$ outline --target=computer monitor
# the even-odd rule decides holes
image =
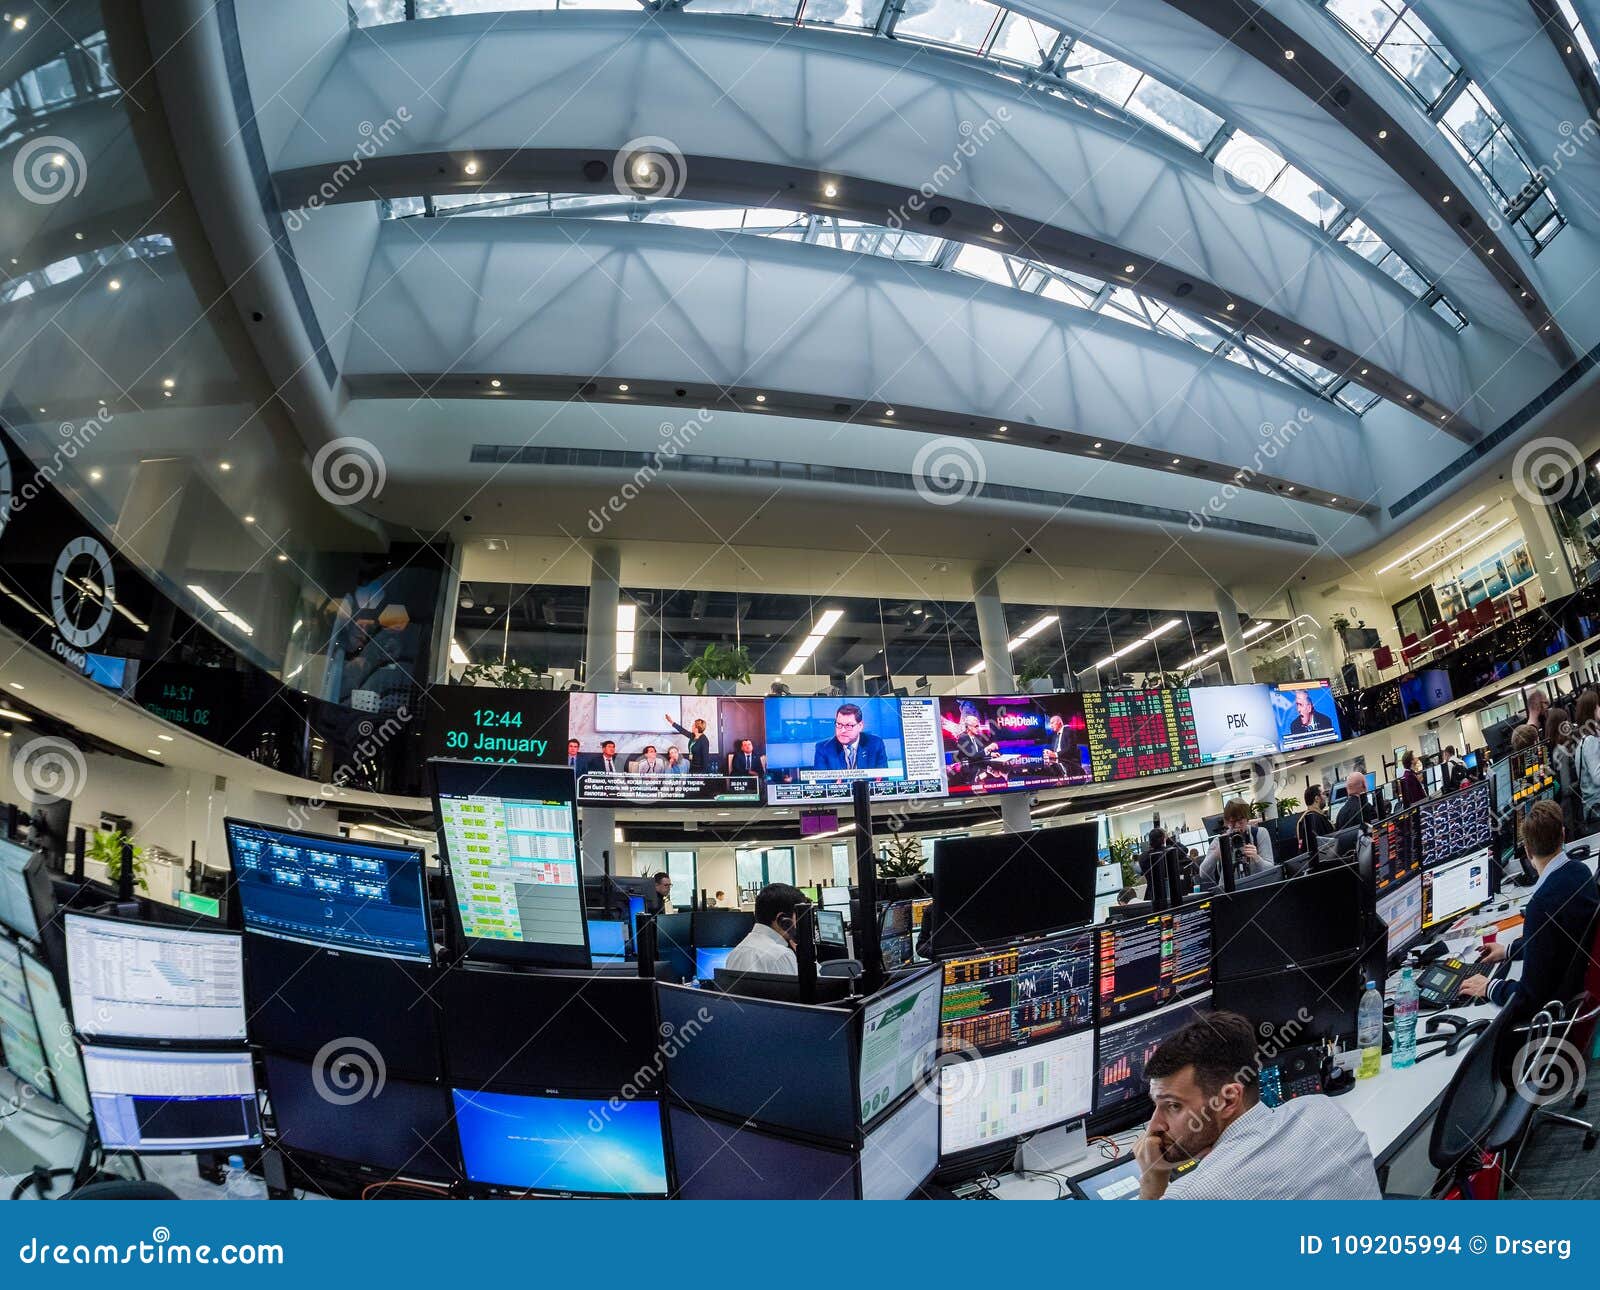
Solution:
[[[0,925],[29,941],[38,942],[42,925],[48,920],[54,904],[47,867],[43,856],[33,849],[0,839]]]
[[[863,1008],[858,1085],[861,1124],[867,1126],[889,1111],[903,1095],[924,1080],[937,1050],[940,1013],[940,972],[932,967],[916,973],[869,998]]]
[[[1179,998],[1208,988],[1212,970],[1212,902],[1202,901],[1165,913],[1151,913],[1117,920],[1098,930],[1098,1020],[1102,1026],[1158,1008]]]
[[[328,1060],[319,1065],[269,1052],[264,1055],[264,1073],[279,1144],[290,1152],[355,1166],[380,1175],[451,1181],[460,1176],[456,1141],[451,1125],[452,1107],[448,1091],[439,1085],[387,1078],[378,1087],[371,1067],[355,1064],[343,1072]]]
[[[247,1038],[241,939],[239,933],[105,919],[69,912],[64,915],[71,1010],[79,1034],[90,1039],[166,1040],[190,1043],[241,1043]]]
[[[1392,814],[1375,826],[1372,833],[1372,847],[1375,890],[1381,894],[1418,873],[1421,867],[1421,847],[1419,831],[1420,808],[1413,807]]]
[[[579,859],[574,776],[569,768],[435,760],[429,763],[433,773],[439,836],[467,960],[528,965],[587,967],[590,961]]]
[[[863,1200],[903,1200],[917,1190],[939,1164],[939,1105],[932,1096],[913,1096],[908,1098],[875,1125],[865,1136],[859,1159],[859,1194]]]
[[[1513,803],[1512,765],[1509,756],[1501,756],[1491,763],[1489,776],[1495,809],[1502,813],[1508,811]]]
[[[975,1050],[981,1053],[1005,1052],[1090,1027],[1094,1020],[1094,992],[1097,944],[1094,930],[1084,929],[1039,941],[979,955],[944,961],[941,967],[940,1042],[944,1051]]]
[[[351,1036],[359,1036],[380,1053],[390,1077],[430,1080],[442,1075],[439,1053],[440,1004],[430,963],[322,948],[296,940],[246,933],[244,937],[245,993],[251,1042],[281,1053],[311,1057]]]
[[[1413,874],[1378,895],[1375,914],[1387,925],[1387,957],[1393,959],[1400,955],[1420,938],[1423,929],[1422,884],[1417,874]]]
[[[626,961],[627,939],[627,926],[620,921],[589,919],[587,925],[592,963],[620,963]]]
[[[842,910],[834,909],[818,909],[815,914],[817,940],[819,944],[842,947],[846,944],[845,927],[845,917]]]
[[[17,1077],[48,1098],[54,1098],[54,1084],[41,1033],[30,998],[24,967],[24,956],[19,948],[8,940],[0,937],[0,1060]]]
[[[695,947],[695,979],[702,981],[714,981],[717,970],[724,967],[729,956],[735,947],[720,946]]]
[[[879,903],[879,924],[880,936],[885,938],[910,936],[912,929],[912,900],[896,900]]]
[[[737,946],[751,931],[755,923],[754,913],[735,909],[704,909],[693,911],[691,936],[694,946],[708,948]]]
[[[669,1189],[660,1103],[652,1098],[593,1100],[571,1097],[501,1093],[453,1088],[455,1119],[465,1172],[470,1184],[499,1191],[555,1195],[665,1197]]]
[[[1291,964],[1310,964],[1358,953],[1364,943],[1362,912],[1370,907],[1370,894],[1363,893],[1362,873],[1353,865],[1339,865],[1280,882],[1213,895],[1212,910],[1214,955],[1212,968],[1213,982],[1279,970]]]
[[[1206,900],[1179,906],[1166,915],[1169,924],[1171,951],[1167,974],[1171,994],[1179,999],[1210,988],[1213,947],[1212,939],[1211,902]]]
[[[939,840],[935,845],[933,867],[936,922],[932,933],[933,953],[945,954],[976,946],[1009,943],[1092,921],[1098,861],[1098,825],[1091,822],[1029,832]]]
[[[849,1200],[857,1198],[856,1163],[850,1150],[779,1136],[741,1121],[733,1121],[682,1106],[669,1105],[668,1114],[677,1182],[675,1198],[687,1200],[737,1199],[742,1200]]]
[[[1272,1038],[1276,1047],[1306,1044],[1323,1039],[1353,1039],[1356,1031],[1357,1010],[1369,972],[1364,947],[1319,963],[1297,963],[1240,977],[1217,977],[1212,994],[1212,1006],[1217,1010],[1238,1012],[1255,1024],[1263,1041]],[[1218,943],[1226,948],[1219,929]]]
[[[1102,1027],[1099,1034],[1098,1069],[1094,1100],[1094,1113],[1098,1116],[1137,1101],[1147,1093],[1145,1066],[1160,1044],[1211,1008],[1211,996],[1204,994],[1193,999],[1180,1001],[1126,1021]]]
[[[234,819],[225,820],[225,830],[244,927],[251,932],[342,950],[429,962],[433,954],[422,853],[417,849],[288,830]]]
[[[1014,1050],[945,1063],[939,1068],[941,1156],[946,1158],[980,1152],[992,1153],[1023,1136],[1085,1117],[1091,1109],[1094,1084],[1094,1031],[1088,1029]]]
[[[835,885],[822,888],[820,893],[821,897],[821,905],[825,908],[837,908],[847,912],[851,903],[850,890],[847,886]]]
[[[447,1071],[456,1086],[531,1091],[551,1088],[609,1096],[654,1067],[662,1037],[657,1028],[653,981],[621,974],[529,972],[484,967],[453,969],[443,974],[435,993],[442,1011]],[[704,992],[690,991],[695,1000],[705,999]]]
[[[666,1050],[666,1077],[675,1097],[697,1107],[748,1120],[776,1130],[797,1132],[844,1143],[854,1142],[858,1129],[856,1070],[857,1025],[853,1011],[838,1007],[786,1003],[671,985],[658,985],[657,992],[662,1028],[671,1025],[675,1043]]]
[[[1423,872],[1421,905],[1423,929],[1429,931],[1487,903],[1492,895],[1492,866],[1490,850],[1484,849]]]
[[[892,972],[904,967],[912,962],[914,955],[914,944],[911,936],[880,936],[880,947],[885,970]]]
[[[162,1049],[114,1048],[89,1045],[83,1049],[85,1073],[99,1136],[107,1150],[186,1153],[225,1150],[260,1145],[261,1139],[252,1057],[248,1051],[184,1052]]]
[[[1419,808],[1419,826],[1422,868],[1432,868],[1465,854],[1492,846],[1495,826],[1489,784],[1479,783],[1443,797],[1422,802]]]
[[[23,951],[22,969],[45,1057],[53,1083],[56,1101],[80,1121],[87,1124],[92,1113],[81,1057],[55,975],[44,961]]]

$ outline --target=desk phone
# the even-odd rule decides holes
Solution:
[[[1286,1049],[1273,1063],[1261,1067],[1259,1078],[1260,1099],[1270,1107],[1276,1107],[1293,1098],[1324,1093],[1324,1064],[1327,1053],[1321,1044]]]
[[[1420,1008],[1434,1010],[1450,1007],[1458,1002],[1462,982],[1470,975],[1488,970],[1484,966],[1468,963],[1458,958],[1451,957],[1427,965],[1416,977]]]

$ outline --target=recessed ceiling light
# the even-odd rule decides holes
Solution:
[[[171,389],[175,388],[175,379],[169,377],[163,379],[162,382],[163,387],[167,389]]]
[[[1334,504],[1339,501],[1339,497],[1330,497],[1330,504]]]
[[[1377,137],[1382,140],[1386,139],[1388,133],[1386,129],[1380,129]]]
[[[619,392],[628,392],[630,386],[626,383],[619,383],[618,388]]]
[[[147,749],[147,755],[154,756],[158,756],[162,755],[159,749]]]
[[[14,30],[20,31],[25,29],[28,23],[27,17],[23,15],[19,15],[12,19],[11,24]]]
[[[1309,346],[1311,342],[1311,338],[1307,337],[1301,341],[1303,346]]]
[[[1409,393],[1405,397],[1407,402],[1413,402],[1415,396]]]
[[[763,394],[756,394],[756,402],[761,403],[766,403],[766,396]]]
[[[120,279],[114,277],[109,280],[107,284],[108,290],[115,292],[120,290],[122,285]]]
[[[84,240],[84,234],[80,231],[74,233],[75,240]]]
[[[226,472],[231,471],[231,463],[227,461],[220,461],[218,464],[221,471]]]
[[[11,688],[20,692],[25,688],[23,684],[15,682],[8,683]]]
[[[1295,57],[1295,50],[1291,48],[1289,49],[1285,49],[1283,55],[1286,60],[1292,61]]]
[[[287,554],[280,552],[276,557],[279,562],[287,562],[289,558]]]
[[[491,387],[496,389],[501,388],[501,380],[497,378],[492,378],[490,382]]]
[[[1451,199],[1451,194],[1444,194],[1441,199],[1443,203],[1448,204]]]
[[[243,518],[243,522],[247,524],[254,524],[256,521],[256,516],[247,514]]]
[[[1495,254],[1495,247],[1489,247],[1487,253],[1491,256]]]
[[[1003,434],[1007,433],[1008,429],[1008,425],[1003,424],[998,427],[998,433]]]
[[[1171,458],[1171,464],[1176,465],[1180,464],[1181,459],[1177,457]]]
[[[1125,265],[1124,273],[1133,274],[1136,270],[1136,266],[1132,263]]]
[[[1229,302],[1226,306],[1226,310],[1230,312],[1235,310],[1235,305],[1233,302]]]
[[[464,170],[467,175],[475,175],[478,171],[478,164],[476,160],[470,160],[464,164]]]
[[[1288,485],[1285,490],[1290,493],[1294,492],[1296,486],[1292,485]]]
[[[170,390],[163,390],[163,396],[167,398],[172,398],[174,393]]]
[[[1369,369],[1365,368],[1360,369],[1360,374],[1364,376],[1368,374]]]
[[[1439,419],[1442,421],[1446,419],[1446,414],[1440,413]]]
[[[992,225],[992,232],[998,234],[1004,231],[1003,223],[997,222]]]
[[[1103,442],[1100,441],[1096,441],[1093,446],[1095,449],[1099,449],[1103,448]]]
[[[1549,332],[1551,329],[1551,324],[1546,324],[1543,329],[1545,332]]]
[[[832,183],[827,183],[824,188],[824,196],[830,199],[836,197],[838,193],[838,189],[836,185]]]
[[[891,418],[895,416],[895,410],[892,408],[886,408],[884,415]]]
[[[89,482],[97,483],[101,481],[103,477],[103,472],[98,468],[93,468],[88,473]]]
[[[162,741],[169,742],[175,741],[173,736],[166,734],[158,734],[157,738]]]

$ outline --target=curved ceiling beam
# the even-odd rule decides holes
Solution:
[[[1600,158],[1591,145],[1573,140],[1571,134],[1590,114],[1534,8],[1528,3],[1507,3],[1503,0],[1410,0],[1411,4],[1453,52],[1476,83],[1481,84],[1527,152],[1526,163],[1544,174],[1566,218],[1591,230],[1600,229]]]
[[[762,413],[930,431],[1087,456],[1232,484],[1354,513],[1371,510],[1374,481],[1354,416],[1324,403],[1312,408],[1294,390],[1164,337],[1020,293],[917,266],[766,239],[733,239],[695,229],[589,221],[489,219],[388,223],[380,235],[346,362],[346,381],[357,396],[576,398],[667,405],[683,415],[702,402]]]
[[[1534,283],[1538,279],[1533,262],[1515,238],[1501,235],[1502,219],[1483,188],[1404,91],[1337,27],[1333,19],[1306,0],[1280,5],[1272,12],[1252,0],[1167,0],[1172,5],[1212,28],[1308,96],[1327,100],[1350,131],[1386,156],[1393,170],[1427,200],[1459,212],[1451,217],[1473,254],[1519,301],[1542,342],[1563,370],[1576,362],[1577,352]]]
[[[1245,205],[1216,181],[1211,166],[1155,132],[1041,97],[954,60],[891,43],[727,20],[666,15],[643,24],[626,14],[552,13],[435,20],[376,28],[349,42],[274,166],[284,205],[451,191],[613,191],[618,151],[645,134],[661,136],[681,155],[684,196],[819,211],[904,226],[1037,256],[1229,321],[1242,317],[1263,337],[1404,403],[1465,440],[1496,416],[1476,384],[1460,337],[1385,276],[1269,200]]]
[[[1495,275],[1470,249],[1471,243],[1431,198],[1424,198],[1392,164],[1393,155],[1373,149],[1349,130],[1343,114],[1326,96],[1310,97],[1215,31],[1162,0],[1018,0],[1007,7],[1067,30],[1180,88],[1236,126],[1276,147],[1286,159],[1324,185],[1459,305],[1471,320],[1521,340],[1533,330],[1506,275]]]
[[[1555,0],[1529,0],[1538,22],[1556,50],[1575,86],[1589,118],[1600,121],[1600,81],[1597,77],[1564,14]]]

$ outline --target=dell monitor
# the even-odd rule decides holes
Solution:
[[[1095,1081],[1094,1064],[1095,1038],[1093,1030],[1085,1030],[994,1055],[949,1061],[939,1067],[941,1157],[985,1156],[1008,1147],[1019,1138],[1085,1117],[1091,1109]]]
[[[181,1052],[164,1049],[113,1048],[90,1045],[83,1049],[85,1071],[99,1137],[106,1150],[185,1153],[234,1150],[262,1144],[252,1058],[248,1051]]]
[[[1421,917],[1424,930],[1431,930],[1446,924],[1463,914],[1478,908],[1489,900],[1493,893],[1493,868],[1490,851],[1485,849],[1424,871],[1422,875]]]
[[[222,1044],[241,1044],[247,1039],[241,938],[238,933],[98,918],[70,912],[64,915],[71,1008],[78,1033],[86,1038]]]
[[[433,951],[422,853],[416,849],[294,831],[232,819],[225,821],[225,830],[244,927],[251,932],[338,950],[431,962]]]
[[[455,1088],[451,1091],[466,1178],[477,1187],[499,1193],[570,1196],[665,1197],[669,1191],[661,1106],[654,1098],[594,1100],[560,1096],[498,1093]]]
[[[1099,1034],[1098,1067],[1094,1099],[1094,1113],[1099,1116],[1141,1101],[1146,1092],[1145,1066],[1160,1044],[1211,1008],[1211,997],[1207,994],[1181,1001],[1124,1021],[1103,1027]]]
[[[569,768],[435,760],[431,762],[439,835],[466,960],[560,967],[589,967],[590,961],[578,846],[574,775]]]
[[[592,964],[621,963],[626,961],[627,939],[627,927],[622,921],[589,919],[587,925]]]
[[[931,1096],[911,1096],[886,1115],[866,1134],[859,1156],[859,1196],[866,1200],[902,1200],[913,1194],[937,1167],[939,1156],[939,1106]]]
[[[1376,915],[1387,926],[1387,940],[1386,955],[1391,960],[1396,959],[1420,939],[1423,929],[1422,883],[1418,875],[1413,874],[1378,895],[1376,906]]]
[[[934,953],[942,954],[974,946],[1011,942],[1092,921],[1095,901],[1098,825],[1091,822],[1032,832],[938,840],[933,862],[935,924],[932,935]]]
[[[865,1127],[887,1113],[899,1099],[925,1078],[936,1053],[939,1029],[941,973],[931,967],[889,987],[868,999],[863,1009],[858,1082],[861,1124]]]
[[[1006,1052],[1093,1026],[1097,944],[1093,930],[1083,929],[1035,942],[947,960],[941,964],[940,1041],[945,1052],[972,1050],[983,1054]]]
[[[714,981],[717,971],[724,967],[729,956],[733,951],[733,947],[714,946],[710,947],[697,946],[695,950],[695,979],[702,981]]]
[[[0,925],[27,940],[37,942],[40,938],[42,925],[48,920],[54,904],[51,885],[44,857],[35,850],[0,839]]]
[[[837,1146],[827,1146],[769,1132],[747,1123],[672,1104],[668,1112],[677,1182],[675,1198],[689,1200],[852,1200],[859,1196],[855,1176],[856,1161],[850,1150]]]

